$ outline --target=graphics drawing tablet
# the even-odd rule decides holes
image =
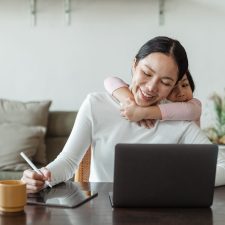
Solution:
[[[68,181],[59,184],[50,188],[43,189],[43,190],[37,193],[33,194],[28,194],[27,200],[27,204],[31,204],[49,206],[60,207],[73,208],[78,206],[97,196],[98,194],[97,192],[91,191],[87,191],[81,190],[79,184],[72,181]]]

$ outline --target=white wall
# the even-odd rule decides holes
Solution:
[[[178,39],[185,47],[189,56],[190,68],[195,80],[197,89],[194,95],[202,100],[204,110],[207,98],[214,90],[222,93],[225,83],[225,1],[221,0],[166,0],[165,11],[165,22],[164,26],[159,26],[158,9],[158,0],[72,0],[72,24],[68,26],[64,22],[63,0],[37,0],[37,23],[35,27],[31,26],[30,6],[28,0],[0,0],[0,97],[25,101],[30,100],[52,99],[53,103],[51,109],[72,110],[77,110],[87,93],[94,91],[103,91],[103,79],[109,75],[117,75],[129,82],[130,76],[130,68],[133,57],[144,42],[157,35],[167,35]],[[203,114],[203,122],[206,114]]]

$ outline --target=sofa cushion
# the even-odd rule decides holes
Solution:
[[[57,155],[61,152],[70,134],[76,118],[77,112],[71,111],[50,111],[48,121],[47,133],[46,138],[46,145],[47,161],[50,162],[55,159]]]
[[[40,126],[28,126],[19,124],[11,123],[4,123],[0,125],[0,162],[0,170],[23,170],[29,168],[29,167],[22,157],[20,156],[20,152],[24,152],[31,159],[35,154],[40,144],[40,140],[42,140],[44,136],[46,131],[44,127]]]
[[[24,102],[12,100],[2,99],[0,99],[0,124],[8,123],[24,125],[29,127],[30,126],[31,126],[33,130],[34,126],[42,126],[40,127],[45,128],[47,127],[48,117],[49,108],[52,102],[48,100],[44,101],[40,101]],[[42,136],[39,140],[38,148],[36,148],[36,151],[32,159],[34,161],[41,164],[46,164],[46,156],[44,139],[44,135],[42,135]],[[41,130],[45,130],[47,129],[43,129]],[[20,148],[20,146],[17,147]]]
[[[13,180],[11,179],[17,180],[21,179],[22,175],[23,175],[23,171],[16,171],[12,170],[14,171],[0,171],[0,180]]]
[[[47,132],[47,137],[68,137],[70,134],[73,126],[75,122],[75,117],[76,119],[77,112],[73,111],[51,111],[49,114]]]

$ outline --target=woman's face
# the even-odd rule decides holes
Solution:
[[[133,75],[131,85],[131,90],[134,96],[134,98],[137,104],[144,107],[157,104],[161,100],[167,97],[173,88],[178,78],[178,67],[176,63],[172,57],[164,54],[156,52],[158,53],[152,53],[147,56],[143,59],[141,59],[138,63],[134,62],[132,69]]]
[[[193,97],[192,88],[191,90],[190,84],[188,80],[186,75],[184,75],[184,77],[178,83],[174,88],[168,97],[168,100],[175,102],[185,102],[191,100]]]

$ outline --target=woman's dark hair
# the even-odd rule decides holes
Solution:
[[[187,79],[189,82],[192,92],[194,92],[195,88],[195,84],[191,74],[189,70],[187,70],[186,73]]]
[[[147,56],[152,53],[157,52],[163,53],[167,55],[171,55],[174,59],[178,67],[178,80],[176,81],[179,81],[187,71],[188,67],[188,60],[186,52],[184,48],[180,43],[180,42],[174,39],[167,37],[163,36],[159,36],[150,40],[142,46],[136,56],[136,62],[138,63],[139,61]]]

